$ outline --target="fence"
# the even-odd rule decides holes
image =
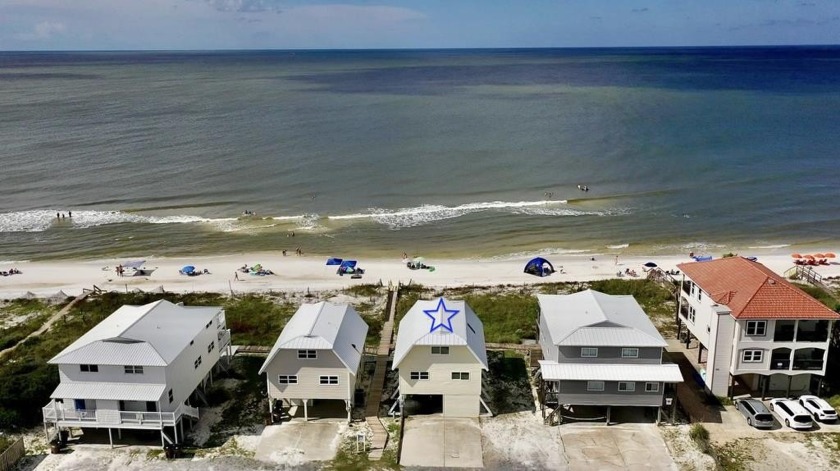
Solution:
[[[15,442],[0,455],[0,471],[9,471],[13,469],[17,463],[25,454],[25,449],[22,437]]]

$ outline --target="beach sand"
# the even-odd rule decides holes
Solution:
[[[665,270],[676,269],[677,264],[693,261],[687,256],[631,257],[620,256],[617,263],[614,255],[591,256],[569,255],[548,257],[558,272],[542,278],[522,273],[527,258],[504,260],[477,260],[425,259],[426,264],[435,267],[434,271],[409,269],[401,259],[359,259],[359,266],[366,271],[361,279],[336,275],[336,266],[325,266],[326,256],[284,256],[280,253],[251,253],[203,257],[147,259],[145,266],[157,268],[151,276],[118,277],[114,269],[126,260],[20,262],[0,266],[0,270],[7,270],[13,266],[23,273],[0,278],[0,299],[12,299],[32,293],[39,297],[47,297],[61,291],[73,297],[94,286],[107,291],[155,290],[160,287],[169,292],[209,292],[230,293],[340,289],[360,284],[417,283],[431,287],[450,287],[470,285],[505,285],[581,281],[615,278],[617,272],[627,269],[635,270],[641,279],[645,262],[653,262]],[[758,255],[758,261],[780,274],[794,266],[789,254],[775,254]],[[236,272],[245,264],[251,266],[259,263],[276,275],[258,276]],[[823,277],[840,276],[840,262],[831,260],[833,264],[814,267]],[[190,277],[178,273],[184,265],[193,265],[200,271],[206,269],[211,273]]]

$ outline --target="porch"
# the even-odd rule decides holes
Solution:
[[[173,412],[156,412],[134,411],[102,409],[84,409],[66,408],[62,402],[53,400],[42,408],[45,425],[49,423],[59,427],[76,427],[149,429],[159,430],[164,427],[174,427],[184,415],[196,420],[199,418],[199,410],[183,403]]]

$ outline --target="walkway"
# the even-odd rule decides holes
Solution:
[[[398,287],[394,287],[389,293],[388,307],[389,317],[382,327],[379,346],[377,350],[376,362],[365,411],[366,421],[373,434],[369,456],[370,460],[380,460],[388,439],[388,433],[378,416],[389,358],[390,354],[398,295]]]
[[[47,331],[56,321],[69,313],[75,305],[83,300],[88,296],[87,291],[81,295],[77,297],[66,306],[49,319],[38,329],[27,336],[16,344],[4,350],[0,351],[0,360],[6,354],[12,351],[29,339],[40,335]]]

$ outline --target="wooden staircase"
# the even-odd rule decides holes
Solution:
[[[389,292],[388,307],[389,317],[382,327],[379,346],[377,350],[375,367],[365,411],[366,422],[372,431],[371,445],[368,459],[376,461],[380,459],[387,443],[388,433],[378,416],[390,353],[394,326],[394,321],[398,295],[398,288],[394,288]]]

